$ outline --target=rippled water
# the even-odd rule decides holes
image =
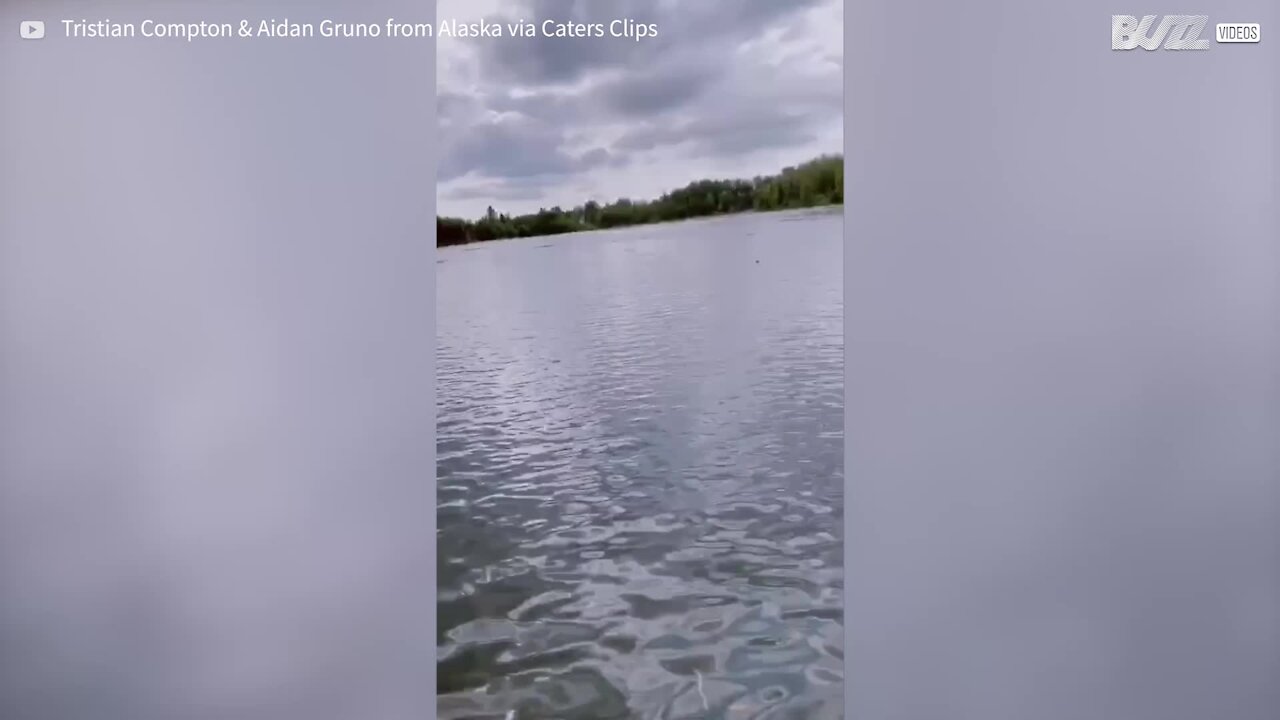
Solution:
[[[843,662],[842,484],[843,366],[841,214],[823,210],[721,218],[600,233],[499,242],[440,250],[438,265],[438,394],[439,715],[445,718],[590,718],[841,718]]]

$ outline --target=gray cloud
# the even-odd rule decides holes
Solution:
[[[466,70],[440,76],[439,120],[444,151],[439,168],[441,211],[474,216],[487,199],[520,201],[512,212],[580,202],[584,191],[600,198],[649,196],[711,173],[728,176],[749,165],[751,174],[768,173],[818,153],[841,151],[842,84],[841,7],[839,0],[688,0],[684,2],[653,0],[534,0],[496,5],[483,14],[472,0],[447,0],[440,4],[440,17],[479,13],[490,22],[559,22],[605,23],[622,18],[660,26],[657,39],[513,37],[440,46],[457,55],[441,64]]]
[[[455,188],[445,193],[446,199],[461,200],[535,200],[542,197],[543,189],[541,185],[527,182],[495,182],[491,181],[473,186]]]
[[[642,42],[620,41],[613,37],[564,39],[539,36],[512,38],[486,46],[488,67],[507,80],[536,84],[569,83],[600,69],[629,67],[696,45],[707,51],[716,50],[759,35],[774,23],[821,4],[824,0],[691,0],[684,2],[661,3],[650,0],[531,0],[502,15],[504,22],[556,20],[560,22],[607,23],[624,17],[638,23],[657,23],[660,29],[658,38]],[[723,62],[725,58],[706,57],[714,62]]]
[[[578,158],[578,162],[585,168],[590,168],[604,166],[620,167],[626,164],[627,158],[612,152],[604,148],[597,147],[585,153]]]
[[[576,155],[561,149],[563,135],[562,131],[519,115],[506,115],[497,121],[478,125],[470,129],[445,156],[438,169],[438,180],[445,181],[470,173],[492,178],[520,178],[538,176],[553,176],[585,171],[599,166],[619,163],[620,159],[601,147]]]
[[[558,149],[559,135],[555,129],[529,120],[521,116],[508,115],[498,120],[479,123],[465,130],[444,155],[438,168],[438,179],[442,181],[450,180],[470,172],[489,177],[521,177],[533,175],[568,173],[574,166],[573,158]]]
[[[653,125],[637,129],[623,137],[617,145],[623,149],[635,151],[650,150],[661,145],[689,145],[693,153],[700,156],[741,153],[763,148],[787,147],[815,140],[814,135],[804,127],[802,118],[782,112],[766,115],[759,115],[746,118],[716,118],[695,120],[676,126]]]
[[[671,42],[660,38],[653,42],[620,42],[613,37],[564,39],[543,37],[540,33],[534,37],[517,37],[485,46],[485,65],[498,79],[533,84],[570,83],[591,72],[607,68],[624,68],[648,53],[657,53]],[[627,17],[641,23],[664,22],[663,14],[652,0],[634,0],[583,2],[576,0],[530,0],[502,16],[505,22],[528,21],[540,24],[545,20],[582,23],[608,23],[617,18]]]
[[[684,73],[674,75],[667,71],[663,71],[632,75],[624,75],[602,87],[599,92],[601,98],[609,108],[621,114],[646,116],[683,106],[699,97],[713,81],[715,76],[708,68],[689,67]]]
[[[571,123],[573,115],[586,112],[581,95],[572,95],[551,91],[525,95],[516,95],[509,92],[499,92],[485,96],[483,102],[485,107],[496,112],[513,112],[542,120],[549,123],[567,126]]]

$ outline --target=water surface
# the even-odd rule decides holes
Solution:
[[[734,216],[597,233],[493,242],[440,250],[438,266],[438,393],[439,713],[442,718],[500,718],[513,708],[518,718],[837,718],[842,716],[842,547],[843,365],[841,216],[838,209]]]

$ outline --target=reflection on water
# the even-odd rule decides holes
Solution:
[[[438,394],[439,712],[441,718],[572,718],[840,718],[842,707],[842,446],[843,404],[841,215],[827,210],[732,217],[556,238],[536,238],[441,250],[438,277]]]

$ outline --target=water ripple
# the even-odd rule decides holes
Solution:
[[[841,218],[834,212],[734,217],[563,238],[491,243],[474,249],[441,251],[448,262],[438,266],[438,393],[439,715],[443,718],[629,718],[840,718],[843,675],[842,469],[843,379]]]

